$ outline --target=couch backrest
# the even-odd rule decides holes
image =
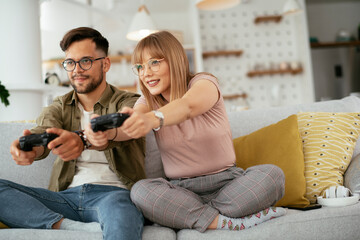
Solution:
[[[21,136],[24,129],[28,129],[32,128],[36,124],[32,123],[0,123],[0,157],[1,155],[0,164],[0,178],[7,179],[25,185],[37,187],[47,188],[50,176],[53,163],[55,159],[55,156],[51,154],[45,160],[37,161],[31,165],[27,166],[20,166],[15,163],[11,156],[10,151],[10,146],[13,141]]]
[[[277,107],[262,109],[254,109],[245,111],[237,112],[229,112],[229,121],[231,126],[232,132],[232,137],[236,138],[240,136],[246,135],[261,128],[277,122],[293,114],[300,112],[360,112],[360,98],[354,96],[350,96],[339,100],[335,100],[296,105]],[[359,137],[353,156],[355,156],[360,153],[360,144]]]
[[[260,109],[256,109],[238,112],[229,112],[229,121],[231,126],[233,138],[245,135],[276,122],[300,111],[347,112],[360,112],[360,98],[354,97],[346,97],[345,99],[289,106]],[[9,152],[10,145],[12,141],[22,135],[22,130],[34,126],[34,123],[0,123],[0,150],[1,156],[0,178],[8,179],[22,184],[40,187],[47,187],[48,182],[50,175],[52,166],[55,156],[51,155],[46,160],[38,161],[30,166],[19,166],[13,161]],[[145,163],[146,173],[148,178],[165,177],[160,155],[155,139],[154,135],[151,131],[146,137],[146,154]],[[358,140],[353,156],[355,156],[360,153],[360,141]]]
[[[51,152],[46,159],[34,162],[32,165],[26,166],[20,166],[15,163],[10,154],[10,146],[13,141],[21,136],[24,129],[31,129],[36,123],[30,123],[13,122],[9,123],[0,123],[0,157],[0,178],[10,180],[25,185],[37,187],[47,188],[50,177],[53,164],[56,158]],[[145,161],[146,173],[149,178],[161,177],[165,176],[163,169],[160,155],[157,146],[153,132],[150,132],[146,137],[147,146],[146,151],[146,157]]]

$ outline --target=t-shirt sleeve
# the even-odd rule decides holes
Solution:
[[[138,105],[139,104],[147,105],[146,99],[145,99],[144,95],[141,95],[136,102],[134,106],[134,107]]]
[[[219,84],[217,78],[211,75],[207,74],[199,74],[194,77],[194,78],[190,80],[189,84],[189,88],[191,88],[194,83],[200,80],[208,80],[214,84],[217,88],[221,95]]]
[[[221,93],[219,84],[217,78],[209,74],[199,74],[190,80],[190,81],[188,85],[189,90],[190,89],[194,83],[200,80],[208,80],[213,83],[216,87],[218,91],[219,95],[219,97],[218,102],[221,98],[222,100],[222,93]]]

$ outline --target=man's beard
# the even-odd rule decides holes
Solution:
[[[85,94],[89,93],[93,91],[102,83],[103,79],[103,73],[102,71],[98,79],[93,79],[93,81],[92,81],[85,86],[85,89],[80,89],[72,82],[74,81],[70,81],[71,86],[72,86],[76,93],[81,94]],[[86,76],[87,78],[90,76],[83,75],[81,76]],[[77,75],[75,75],[71,77],[73,78]]]

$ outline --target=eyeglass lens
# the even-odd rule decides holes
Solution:
[[[152,72],[156,72],[159,71],[160,67],[160,62],[164,59],[159,60],[153,59],[148,61],[148,67]],[[133,70],[136,75],[142,76],[144,75],[145,67],[144,65],[140,64],[136,64],[133,66]]]

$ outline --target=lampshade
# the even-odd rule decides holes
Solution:
[[[283,8],[283,13],[284,15],[300,12],[301,10],[301,8],[298,2],[296,1],[298,0],[287,0],[285,3],[285,4]]]
[[[197,0],[196,3],[197,8],[201,9],[202,10],[221,10],[233,7],[239,4],[240,2],[240,0]]]
[[[152,33],[157,32],[155,25],[145,5],[141,5],[139,8],[132,21],[127,34],[126,37],[131,40],[138,41]]]

